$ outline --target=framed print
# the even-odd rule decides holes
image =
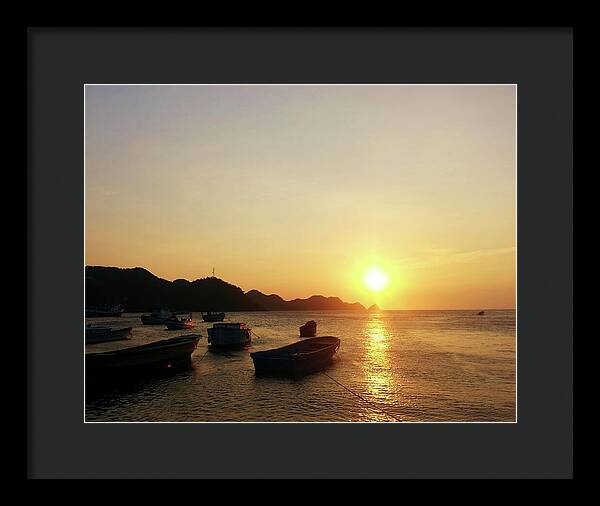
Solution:
[[[359,477],[572,477],[572,29],[524,30],[411,30],[393,28],[364,30],[68,30],[29,29],[29,89],[30,329],[28,343],[30,477]]]

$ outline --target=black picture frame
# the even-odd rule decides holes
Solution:
[[[572,28],[524,29],[403,29],[237,29],[28,28],[28,198],[27,473],[31,478],[222,478],[410,478],[501,477],[569,478],[573,471],[573,36]],[[518,87],[518,223],[517,235],[518,309],[518,424],[173,424],[84,424],[82,345],[84,183],[83,168],[83,85],[87,83],[516,83]]]

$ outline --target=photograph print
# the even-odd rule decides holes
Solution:
[[[517,85],[482,85],[112,85],[85,84],[85,128],[85,328],[83,334],[84,422],[337,422],[348,423],[517,422],[516,217]]]

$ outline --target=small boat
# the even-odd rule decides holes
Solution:
[[[168,330],[176,330],[189,329],[194,327],[195,325],[192,319],[192,315],[190,312],[186,318],[178,318],[176,315],[180,313],[175,313],[172,318],[171,318],[166,321],[166,325]]]
[[[299,328],[300,332],[300,337],[312,337],[316,336],[317,329],[317,325],[316,321],[312,320],[306,323]]]
[[[89,322],[86,326],[86,334],[90,333],[88,334],[100,333],[112,330],[112,327],[103,326],[95,325],[97,326],[93,326]]]
[[[223,321],[225,317],[225,313],[223,312],[214,313],[210,311],[205,311],[207,312],[201,312],[202,317],[203,321],[208,322],[218,322]]]
[[[478,315],[484,315],[485,313],[485,311],[481,311],[476,314]]]
[[[94,327],[88,324],[85,330],[85,340],[86,344],[90,344],[107,342],[127,339],[131,336],[132,327],[114,329],[110,327],[96,326]]]
[[[86,317],[120,317],[124,310],[122,305],[118,305],[114,306],[90,306],[86,307],[85,314]]]
[[[152,311],[150,315],[142,315],[141,320],[144,325],[161,325],[165,324],[170,319],[174,317],[174,313],[167,309],[161,309],[157,311]]]
[[[180,363],[189,362],[200,338],[198,334],[180,336],[147,344],[111,351],[104,352],[86,353],[85,358],[86,371],[92,374],[108,372],[113,373],[129,371],[133,369],[169,367]]]
[[[327,367],[340,346],[340,339],[332,336],[320,336],[296,342],[280,348],[264,351],[249,353],[253,360],[256,374],[281,374],[295,377],[299,377],[319,371]]]
[[[251,329],[244,323],[215,323],[212,328],[207,328],[208,336],[208,343],[213,347],[230,347],[243,346],[249,344],[251,341]]]

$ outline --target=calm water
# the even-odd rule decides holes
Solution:
[[[228,313],[226,320],[246,322],[256,334],[250,348],[218,354],[207,351],[206,328],[212,324],[199,323],[194,331],[170,332],[159,326],[142,326],[138,314],[126,314],[116,319],[90,318],[87,322],[118,326],[134,326],[132,340],[125,345],[139,344],[186,333],[199,332],[203,336],[192,358],[192,367],[166,377],[146,379],[86,396],[86,421],[347,421],[366,422],[389,421],[515,421],[515,398],[515,311],[486,311],[485,316],[477,316],[475,311],[386,311],[375,315],[341,311]],[[255,377],[250,351],[278,347],[298,340],[298,327],[311,318],[318,322],[318,335],[335,335],[342,339],[341,347],[331,367],[325,371],[298,380]],[[117,342],[88,346],[88,351],[125,346]],[[363,398],[355,396],[330,378],[334,379]],[[194,319],[201,322],[200,314],[194,314]]]

